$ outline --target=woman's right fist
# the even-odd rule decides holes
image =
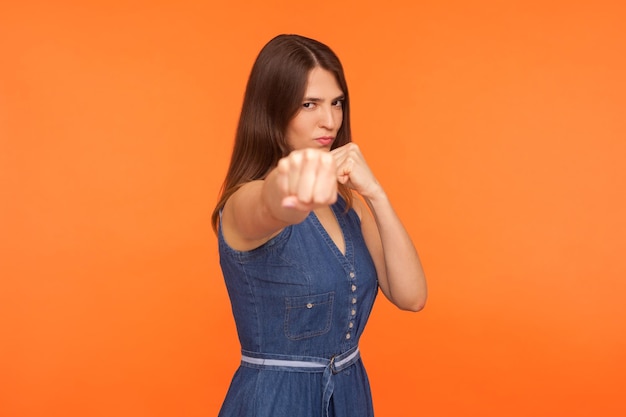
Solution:
[[[279,187],[283,194],[282,206],[304,211],[310,211],[318,207],[330,205],[336,202],[337,196],[337,169],[335,159],[328,151],[308,148],[294,151],[279,161],[277,167],[277,180]]]

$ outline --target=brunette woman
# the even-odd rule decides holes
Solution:
[[[367,417],[373,415],[369,382],[361,360],[358,344],[379,288],[390,301],[403,310],[420,311],[425,304],[427,292],[424,274],[416,249],[381,186],[368,166],[358,146],[351,141],[348,89],[340,61],[327,46],[317,41],[297,35],[279,35],[262,49],[255,62],[248,81],[231,160],[219,201],[213,213],[212,222],[218,235],[220,260],[242,349],[242,362],[233,379],[220,413],[221,417],[348,417]],[[391,345],[388,359],[394,357]]]

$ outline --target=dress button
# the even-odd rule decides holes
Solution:
[[[355,292],[357,287],[355,287],[357,286],[353,284],[351,287],[352,292]]]
[[[355,273],[354,272],[350,272],[349,276],[351,277],[349,278],[354,278],[355,277]]]
[[[347,333],[345,337],[346,339],[350,339],[351,338],[351,334],[349,333]]]
[[[352,304],[356,304],[357,300],[356,297],[353,297],[351,301],[352,301]]]
[[[351,314],[352,316],[356,315],[356,310],[354,309],[351,310]]]
[[[354,323],[352,322],[350,322],[348,327],[351,329],[354,327]]]
[[[311,309],[313,306],[313,304],[311,303],[309,303],[305,306],[309,309]]]

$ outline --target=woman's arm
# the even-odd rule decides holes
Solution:
[[[335,203],[337,196],[337,185],[335,160],[330,153],[322,150],[306,149],[290,153],[287,157],[281,159],[276,167],[267,176],[264,180],[254,180],[243,185],[227,200],[222,213],[222,231],[227,242],[235,249],[244,251],[253,249],[261,245],[281,231],[284,227],[303,221],[313,209]]]
[[[355,198],[355,208],[360,212],[362,229],[365,241],[376,266],[380,288],[387,298],[399,308],[411,311],[419,311],[424,307],[427,296],[427,288],[424,272],[417,252],[411,239],[392,206],[385,192],[373,175],[356,144],[349,144],[333,151],[338,167],[339,182],[346,183],[363,197],[368,207],[359,200]]]

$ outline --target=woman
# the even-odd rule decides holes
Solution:
[[[220,259],[242,348],[242,359],[220,412],[220,416],[293,417],[350,416],[366,417],[373,415],[369,384],[359,353],[358,344],[379,287],[387,298],[401,309],[415,311],[422,310],[426,299],[426,283],[417,252],[382,188],[368,167],[357,145],[351,143],[348,90],[341,64],[335,54],[326,46],[314,40],[295,35],[279,35],[262,49],[253,66],[246,90],[232,157],[220,199],[213,213],[212,222],[218,235]]]

